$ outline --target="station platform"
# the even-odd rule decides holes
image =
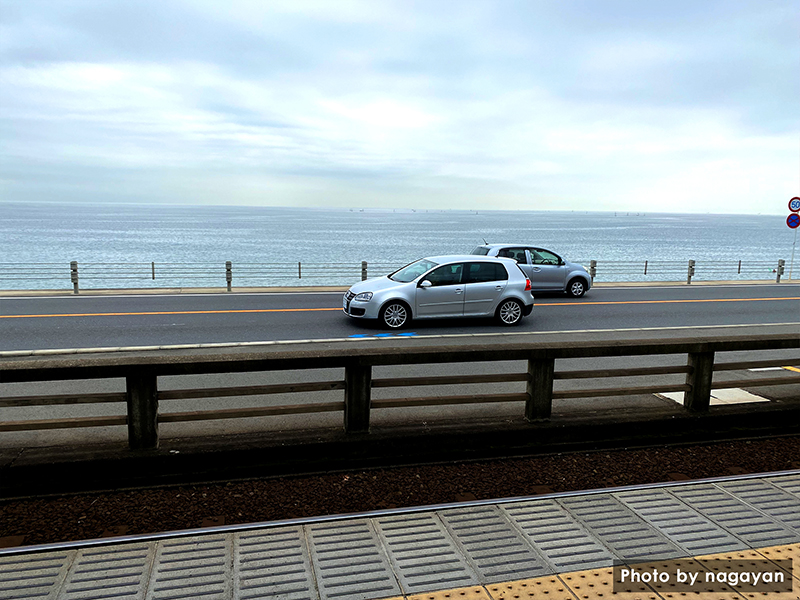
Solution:
[[[0,596],[3,600],[184,599],[378,600],[387,598],[489,600],[532,598],[566,599],[601,598],[744,598],[749,597],[800,598],[800,471],[566,493],[270,523],[244,525],[0,551]],[[757,596],[734,586],[724,593],[678,592],[656,583],[629,593],[613,593],[611,566],[694,558],[699,569],[712,569],[710,560],[721,557],[746,567],[748,561],[794,559],[793,571],[775,563],[794,585],[793,591]]]

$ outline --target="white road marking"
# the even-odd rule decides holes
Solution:
[[[618,333],[687,330],[698,330],[765,327],[800,327],[800,321],[789,323],[774,323],[752,324],[659,327],[639,328],[599,329],[521,332],[496,332],[452,334],[437,334],[384,338],[372,337],[354,338],[348,337],[342,338],[288,340],[278,340],[222,343],[207,343],[172,345],[114,347],[0,351],[0,357],[12,357],[61,354],[76,354],[133,351],[243,347],[316,343],[353,342],[378,341],[388,339],[395,340],[404,339],[413,340],[476,337],[503,337],[601,333]]]
[[[739,388],[728,388],[730,389],[714,390],[711,391],[710,405],[724,405],[759,402],[769,402],[769,400],[760,396],[751,393]],[[676,403],[683,404],[684,400],[684,392],[669,392],[665,393],[655,393],[656,396],[675,401]]]

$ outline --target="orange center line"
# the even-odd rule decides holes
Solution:
[[[612,301],[586,302],[560,302],[537,304],[536,307],[547,306],[574,306],[597,305],[636,304],[663,304],[686,303],[703,303],[726,302],[743,302],[800,300],[800,297],[765,297],[763,298],[742,298],[720,299],[701,299],[667,300]]]
[[[176,315],[207,314],[236,314],[259,313],[304,312],[342,311],[341,307],[325,308],[286,308],[264,309],[212,310],[180,311],[125,312],[41,314],[19,315],[0,315],[0,319],[36,318],[73,317],[137,316]],[[605,305],[650,304],[675,304],[698,303],[733,302],[780,301],[799,301],[800,297],[787,297],[781,298],[767,297],[763,298],[704,299],[668,300],[600,301],[596,302],[589,301],[540,303],[536,304],[537,308],[549,306],[572,306]]]
[[[8,315],[0,315],[0,319],[23,318],[77,317],[120,316],[140,316],[163,315],[215,314],[246,313],[294,312],[333,311],[341,311],[343,308],[285,308],[281,309],[252,309],[230,310],[209,310],[187,311],[164,311],[142,312],[127,312],[93,313],[57,314]]]

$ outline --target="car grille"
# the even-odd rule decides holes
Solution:
[[[350,291],[347,291],[345,294],[345,300],[349,303],[355,296],[355,294]]]

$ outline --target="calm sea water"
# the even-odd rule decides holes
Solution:
[[[698,278],[732,277],[772,278],[769,266],[784,258],[788,269],[794,235],[781,216],[648,214],[638,213],[401,210],[252,207],[1,203],[0,212],[0,289],[69,288],[69,261],[78,260],[84,287],[224,285],[224,261],[233,261],[235,285],[347,284],[360,277],[360,260],[370,263],[370,275],[384,274],[390,268],[426,255],[467,253],[483,242],[522,242],[550,248],[570,259],[586,264],[592,259],[598,260],[598,280],[604,277],[603,265],[618,262],[697,261],[727,271],[714,275],[707,269],[698,269]],[[648,277],[628,266],[612,274],[606,269],[605,280],[660,279],[651,266]],[[157,280],[151,280],[151,262],[156,262]],[[735,272],[739,259],[744,262],[744,274]],[[301,263],[302,279],[297,280],[297,262]],[[187,262],[197,266],[197,271],[188,270]]]

